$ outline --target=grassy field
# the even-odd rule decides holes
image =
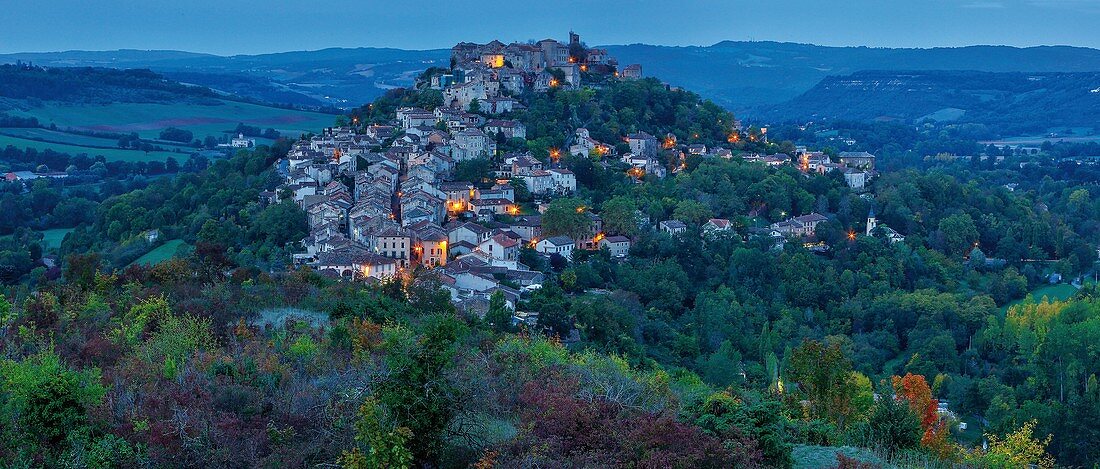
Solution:
[[[1047,140],[1052,143],[1061,142],[1075,142],[1079,143],[1096,142],[1100,142],[1100,134],[1095,133],[1097,129],[1084,127],[1076,127],[1074,128],[1054,128],[1048,129],[1046,133],[1038,135],[1014,136],[994,141],[980,141],[979,144],[986,145],[992,143],[996,145],[1021,145],[1038,146]],[[1054,133],[1056,136],[1049,135]]]
[[[1030,292],[1031,297],[1037,302],[1041,301],[1043,297],[1047,297],[1051,301],[1063,301],[1069,299],[1079,290],[1070,284],[1056,284],[1054,285],[1046,285],[1038,288]],[[1009,303],[1005,305],[1004,310],[1006,311],[1011,307],[1023,302],[1025,300],[1021,299]]]
[[[880,459],[866,450],[852,447],[834,447],[803,445],[797,445],[792,449],[793,469],[813,469],[829,467],[835,467],[837,463],[836,455],[840,453],[859,460],[876,464],[883,464]]]
[[[29,147],[41,151],[47,149],[51,149],[55,151],[74,155],[84,153],[93,157],[101,155],[108,161],[127,161],[131,162],[144,161],[163,161],[172,156],[181,163],[188,158],[189,153],[159,152],[148,152],[115,148],[105,149],[83,146],[26,139],[0,133],[0,148],[11,145],[21,149]],[[62,170],[65,168],[50,168],[54,170]]]
[[[60,128],[73,128],[107,132],[124,133],[137,132],[142,138],[156,139],[165,127],[174,127],[189,130],[200,140],[208,135],[221,136],[241,123],[263,129],[274,128],[286,136],[294,137],[307,132],[316,132],[335,123],[335,116],[326,114],[277,108],[222,100],[223,105],[132,103],[118,103],[106,105],[71,105],[55,103],[46,103],[41,107],[25,110],[8,112],[14,115],[36,117],[44,125],[56,124]]]
[[[62,229],[51,229],[42,231],[43,237],[42,244],[45,250],[57,249],[59,248],[64,238],[68,233],[73,231],[72,227]]]
[[[72,145],[114,149],[117,145],[117,140],[109,138],[104,138],[39,128],[0,128],[0,134],[35,140]],[[188,153],[195,151],[194,147],[183,146],[169,142],[152,141],[152,143],[169,151],[179,150]]]
[[[135,264],[150,266],[170,259],[175,256],[180,247],[185,245],[183,240],[176,240],[168,241],[142,256],[132,263]]]

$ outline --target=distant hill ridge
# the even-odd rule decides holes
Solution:
[[[910,121],[926,119],[983,124],[1008,134],[1042,132],[1055,127],[1100,127],[1100,72],[989,72],[967,71],[863,71],[848,75],[827,77],[807,92],[786,103],[762,109],[759,117],[776,120],[803,120],[839,119],[856,120],[891,119]]]
[[[780,104],[806,92],[827,76],[847,75],[864,70],[970,70],[994,72],[1073,72],[1100,71],[1100,49],[1064,46],[1042,46],[1023,48],[1004,46],[945,47],[924,49],[821,46],[781,42],[724,41],[713,45],[681,47],[639,44],[602,46],[623,63],[641,63],[645,74],[691,90],[737,112],[753,114],[759,107]],[[176,51],[75,51],[0,55],[0,62],[28,61],[47,66],[105,66],[121,68],[148,68],[174,78],[176,73],[187,73],[185,81],[222,90],[223,85],[240,94],[266,100],[287,99],[293,94],[301,96],[301,102],[321,102],[350,108],[370,101],[391,87],[411,86],[417,73],[431,66],[448,66],[450,49],[412,50],[385,48],[332,48],[314,51],[294,51],[268,54],[224,56]],[[235,75],[249,77],[226,84],[226,77]],[[218,75],[207,80],[204,75]]]
[[[198,102],[211,102],[216,101],[217,95],[208,88],[186,85],[169,80],[149,70],[82,67],[45,67],[22,65],[0,65],[0,97],[17,100],[30,99],[76,103],[151,102],[187,101]]]
[[[859,47],[838,47],[776,42],[743,42],[727,41],[706,47],[677,47],[642,45],[612,46],[607,48],[623,62],[642,63],[646,74],[692,90],[742,114],[752,114],[758,106],[781,103],[808,91],[827,76],[846,75],[865,70],[969,70],[995,72],[1057,72],[1100,71],[1100,49],[1063,46],[1045,46],[1022,48],[1003,46],[974,46],[950,48],[906,49]]]

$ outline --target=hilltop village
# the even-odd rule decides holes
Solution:
[[[679,143],[673,134],[658,137],[641,131],[621,136],[623,144],[597,141],[585,128],[576,128],[564,149],[552,149],[544,160],[526,152],[505,152],[497,147],[501,141],[526,141],[527,128],[512,116],[526,109],[521,96],[561,89],[602,86],[609,80],[630,80],[642,78],[640,65],[621,65],[604,50],[586,48],[572,32],[568,44],[549,39],[532,44],[461,43],[453,47],[450,70],[429,71],[420,86],[443,93],[443,105],[430,109],[399,106],[386,123],[362,124],[354,122],[296,142],[276,167],[286,182],[274,192],[263,193],[266,204],[290,197],[307,212],[310,234],[301,243],[305,250],[294,256],[295,265],[307,265],[327,275],[357,281],[376,281],[416,269],[434,270],[460,310],[484,315],[492,295],[498,291],[512,309],[525,289],[540,288],[544,274],[525,265],[520,256],[525,247],[553,262],[569,261],[575,250],[608,250],[614,260],[629,257],[632,238],[606,234],[599,214],[577,206],[589,221],[582,237],[543,232],[542,214],[554,199],[576,193],[577,177],[560,163],[561,155],[597,158],[602,165],[622,168],[640,184],[647,178],[664,178],[681,170],[688,154],[708,158],[738,158],[768,166],[795,165],[805,173],[842,172],[850,187],[861,191],[874,173],[874,155],[861,152],[840,154],[837,163],[824,154],[799,148],[791,155],[736,154],[729,148]],[[809,238],[825,216],[810,212],[752,231],[752,235],[770,237],[778,248],[790,239]],[[456,164],[476,159],[490,160],[492,177],[479,180],[455,180]],[[638,212],[639,228],[661,230],[678,237],[689,230],[682,220],[650,220]],[[730,220],[713,218],[700,227],[705,236],[731,232]],[[731,144],[742,138],[739,128],[728,137]],[[516,192],[524,193],[526,201],[520,201]]]
[[[310,92],[336,95],[334,77],[349,73],[374,80],[352,107],[316,112],[238,101],[236,78],[220,75],[209,89],[193,73],[0,65],[0,208],[0,459],[5,467],[564,467],[653,468],[1096,467],[1100,457],[1100,249],[1100,129],[1046,129],[1078,138],[1026,150],[977,140],[1027,123],[999,104],[1014,97],[1057,103],[1019,86],[985,104],[1000,112],[998,128],[975,124],[976,114],[960,108],[911,121],[880,112],[863,121],[816,117],[815,108],[862,101],[869,91],[835,89],[799,106],[814,119],[793,121],[746,112],[744,124],[726,107],[675,85],[679,67],[706,80],[736,81],[744,71],[695,72],[681,59],[630,46],[589,47],[574,33],[555,40],[456,44],[453,49],[422,51],[347,49],[272,55],[331,80]],[[118,51],[86,57],[116,57],[119,67],[148,52],[173,64],[221,63],[215,57],[167,51]],[[760,43],[750,67],[779,67],[773,43]],[[915,108],[926,89],[894,93],[888,106]],[[1100,81],[1075,72],[1078,101]],[[691,49],[695,61],[719,61],[702,50],[740,50],[731,45]],[[242,77],[283,97],[282,87],[256,74]],[[338,70],[332,57],[361,58],[352,72]],[[393,67],[366,57],[421,57]],[[257,67],[275,61],[225,57]],[[901,66],[916,56],[890,52]],[[384,83],[401,69],[400,87]],[[488,29],[499,19],[482,10]]]

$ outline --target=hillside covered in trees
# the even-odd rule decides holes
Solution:
[[[801,453],[825,451],[828,465],[1013,467],[1096,464],[1098,435],[1100,299],[1087,283],[1066,301],[1028,297],[1057,273],[1071,280],[1093,272],[1100,232],[1100,199],[1096,186],[1057,166],[1038,177],[1008,160],[981,165],[950,164],[885,171],[864,194],[851,189],[840,174],[803,173],[791,165],[767,166],[736,157],[668,159],[669,177],[633,179],[619,160],[589,156],[562,156],[560,162],[577,176],[577,193],[552,201],[543,216],[544,228],[565,230],[585,210],[601,215],[606,233],[634,239],[627,260],[613,259],[607,251],[577,251],[571,261],[543,259],[526,247],[520,260],[547,276],[542,287],[521,297],[517,310],[539,313],[536,325],[514,325],[500,295],[493,297],[485,318],[459,313],[431,270],[370,284],[339,281],[286,262],[305,232],[305,213],[292,201],[263,205],[258,195],[279,183],[271,165],[290,145],[282,140],[193,172],[151,182],[138,190],[88,200],[81,211],[89,214],[62,243],[60,265],[7,279],[0,311],[0,435],[0,458],[17,466],[177,467],[242,466],[456,467],[792,467]],[[601,89],[561,90],[524,98],[528,107],[512,116],[528,126],[528,142],[502,144],[546,161],[576,127],[586,126],[595,138],[616,143],[625,132],[671,133],[681,142],[728,145],[735,154],[793,152],[792,141],[766,143],[756,128],[732,138],[732,115],[693,94],[644,80],[608,83]],[[793,215],[827,213],[812,243],[777,243],[758,229]],[[153,267],[133,263],[133,250],[154,230],[193,248]],[[439,93],[401,90],[353,113],[364,126],[398,105],[437,103]],[[879,231],[863,236],[872,203],[880,221],[905,236],[892,244]],[[730,220],[731,231],[704,236],[699,226],[715,216]],[[652,226],[669,218],[686,222],[688,231],[675,237]],[[495,161],[479,161],[458,168],[481,180]],[[855,456],[835,455],[841,445],[857,448]],[[31,194],[50,202],[47,186]],[[1026,180],[1010,190],[1004,180]]]

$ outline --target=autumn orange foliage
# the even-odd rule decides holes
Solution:
[[[942,458],[950,458],[954,452],[954,447],[948,440],[949,431],[945,422],[938,415],[938,400],[933,398],[929,387],[924,376],[907,373],[904,377],[892,376],[892,383],[897,399],[906,401],[911,411],[919,417],[923,432],[921,444]]]

